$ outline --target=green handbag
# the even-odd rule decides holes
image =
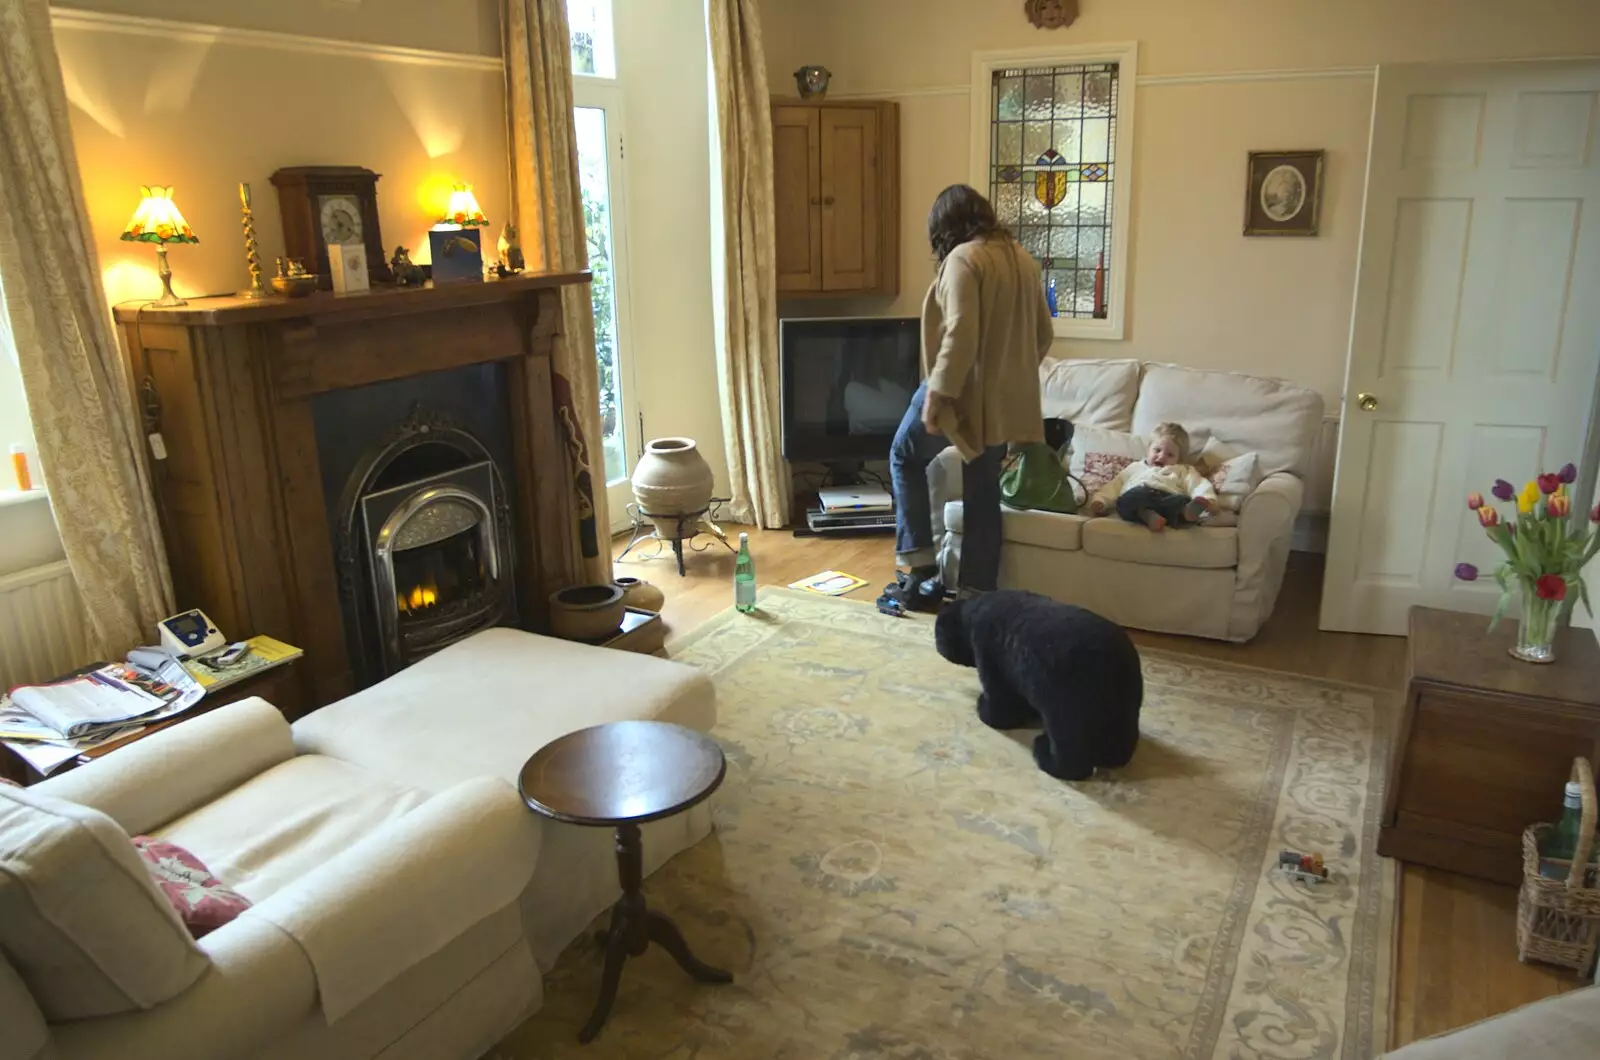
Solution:
[[[1068,514],[1077,514],[1082,502],[1074,487],[1074,482],[1087,498],[1087,492],[1082,483],[1066,470],[1058,453],[1045,443],[1039,441],[1020,448],[1002,474],[1000,482],[1002,502],[1013,508],[1039,510]]]

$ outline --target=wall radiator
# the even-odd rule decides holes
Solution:
[[[1325,515],[1331,512],[1334,470],[1337,455],[1340,424],[1339,417],[1325,416],[1322,422],[1313,446],[1305,483],[1305,493],[1302,510],[1307,513]]]
[[[91,662],[85,612],[65,559],[0,577],[0,692],[22,684],[46,680]]]

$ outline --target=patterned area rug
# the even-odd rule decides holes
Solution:
[[[612,1018],[595,1043],[580,1048],[574,1037],[596,998],[601,954],[587,937],[568,949],[548,978],[546,1008],[501,1044],[499,1057],[682,1060],[1013,1060],[1019,1058],[1367,1060],[1385,1044],[1393,895],[1392,867],[1373,854],[1387,749],[1385,696],[1377,691],[1147,650],[1143,740],[1130,767],[1087,783],[1060,783],[1034,768],[1027,734],[990,731],[975,718],[976,673],[948,665],[934,653],[929,619],[891,619],[860,603],[768,589],[755,616],[725,613],[675,647],[675,656],[715,674],[728,777],[716,803],[716,833],[646,881],[651,904],[676,918],[701,958],[735,972],[733,986],[696,986],[657,948],[627,964]],[[1275,870],[1281,848],[1324,851],[1334,878],[1313,887]]]

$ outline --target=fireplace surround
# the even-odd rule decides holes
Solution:
[[[159,436],[166,456],[152,462],[152,476],[179,608],[202,607],[231,637],[267,633],[305,648],[300,701],[277,704],[292,716],[347,694],[487,623],[547,631],[549,593],[583,580],[568,460],[556,420],[550,354],[563,332],[559,290],[590,279],[582,273],[528,273],[501,281],[289,299],[198,298],[181,307],[119,307],[116,312],[146,433]]]
[[[503,475],[490,451],[474,433],[417,403],[388,436],[370,447],[350,476],[337,510],[335,545],[347,642],[359,684],[373,683],[480,629],[516,622],[516,601],[512,587],[515,558],[510,501]]]

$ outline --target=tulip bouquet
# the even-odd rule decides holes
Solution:
[[[1554,662],[1552,645],[1560,617],[1575,596],[1592,613],[1582,575],[1583,566],[1600,550],[1600,504],[1589,512],[1589,523],[1575,530],[1569,527],[1571,503],[1567,487],[1576,479],[1577,469],[1570,463],[1554,474],[1540,474],[1518,491],[1506,480],[1497,480],[1490,491],[1496,500],[1515,504],[1516,518],[1508,510],[1505,518],[1477,492],[1469,495],[1468,502],[1491,541],[1500,547],[1507,557],[1493,575],[1502,593],[1489,627],[1493,629],[1509,606],[1513,589],[1521,591],[1522,615],[1517,646],[1511,650],[1515,657],[1534,662]],[[1477,567],[1463,562],[1455,568],[1455,577],[1472,582],[1480,576]]]

